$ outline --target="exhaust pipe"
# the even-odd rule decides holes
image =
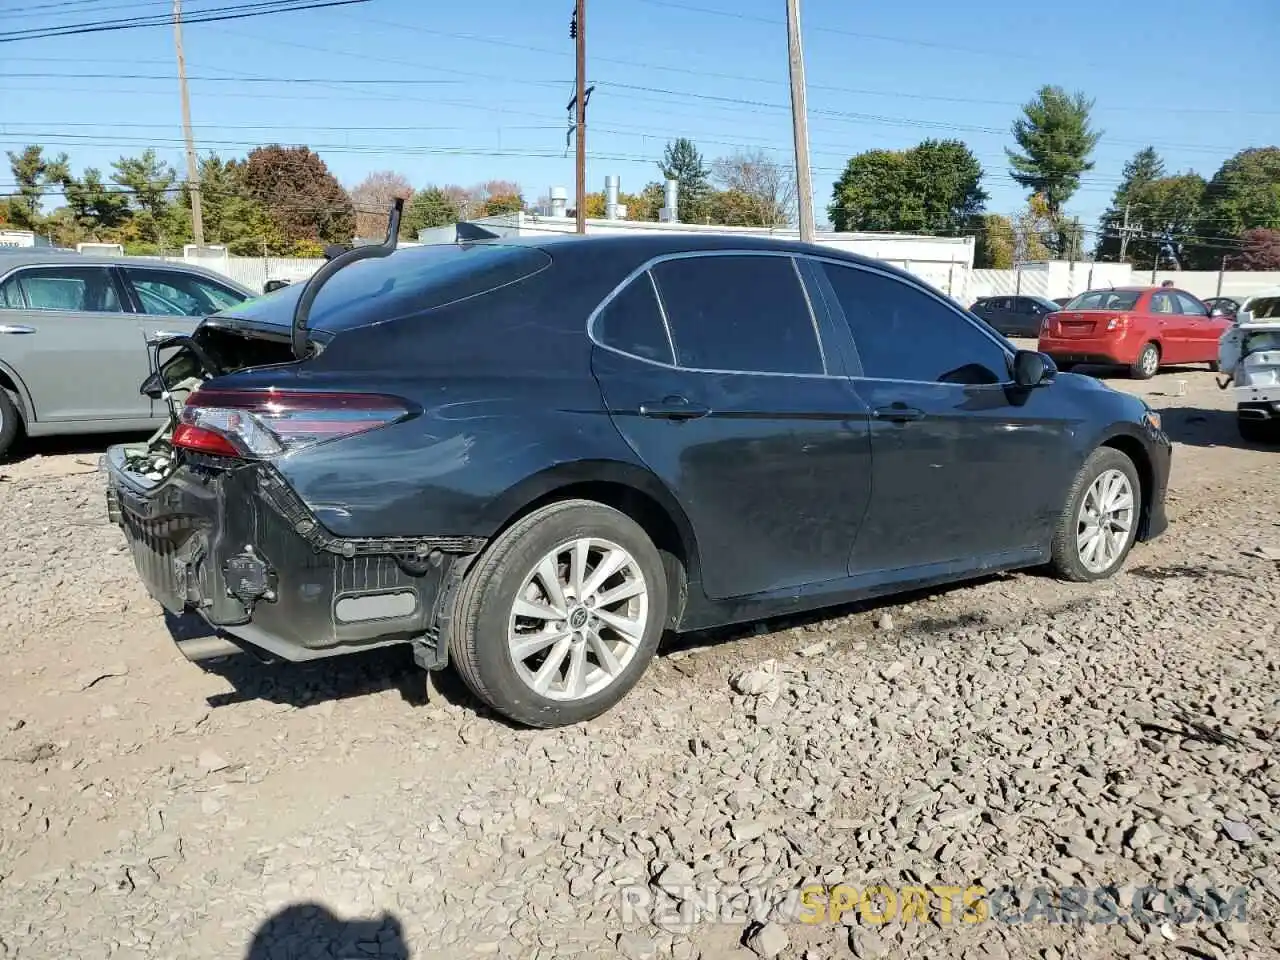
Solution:
[[[244,654],[243,649],[225,638],[215,635],[181,639],[175,639],[175,643],[184,656],[193,663],[199,663],[218,658]]]

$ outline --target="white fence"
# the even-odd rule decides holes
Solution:
[[[943,261],[888,258],[884,261],[913,274],[966,305],[983,296],[1022,295],[1055,298],[1073,296],[1088,289],[1105,286],[1152,285],[1171,279],[1179,287],[1202,298],[1217,296],[1243,296],[1267,287],[1280,286],[1280,272],[1206,271],[1163,271],[1135,270],[1129,264],[1052,261],[1023,264],[1012,270],[969,269],[964,263]],[[155,259],[196,264],[218,271],[254,291],[262,291],[268,279],[284,279],[294,283],[307,279],[324,263],[324,259],[243,257],[220,255],[195,256],[193,252],[186,257],[174,256]]]

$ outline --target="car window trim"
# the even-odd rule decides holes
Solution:
[[[963,311],[953,306],[945,299],[917,283],[888,271],[877,269],[873,266],[854,263],[824,256],[805,253],[796,255],[818,262],[832,263],[837,266],[858,269],[896,281],[928,295],[948,309],[998,347],[1006,359],[1006,376],[1012,377],[1011,361],[1014,354],[1008,346],[992,335],[983,327],[976,323]],[[849,373],[849,379],[866,380],[889,383],[922,384],[943,387],[961,388],[966,390],[998,388],[1003,389],[1013,382],[1012,378],[995,384],[959,384],[940,381],[867,376],[856,341],[842,307],[840,308],[856,360],[857,374]]]
[[[595,334],[596,320],[608,305],[641,273],[650,272],[653,267],[667,261],[708,257],[731,256],[753,256],[784,257],[792,259],[797,281],[804,295],[825,371],[827,367],[821,333],[803,279],[794,263],[796,258],[805,255],[787,251],[725,249],[688,251],[656,255],[634,269],[612,290],[604,297],[587,318],[586,329],[589,340],[597,347],[640,362],[668,369],[696,373],[765,376],[814,379],[847,379],[843,374],[821,373],[801,373],[749,370],[734,370],[680,366],[672,337],[673,364],[667,364],[633,354],[602,342]],[[664,303],[654,277],[649,273],[669,337],[671,333]]]
[[[128,304],[128,292],[124,289],[115,273],[112,264],[92,263],[25,263],[11,269],[0,278],[0,285],[16,279],[25,304],[24,308],[14,308],[8,307],[0,309],[20,309],[41,314],[68,314],[72,315],[95,314],[106,316],[132,316],[132,311],[125,308]],[[69,267],[79,269],[96,269],[104,271],[116,294],[120,310],[94,310],[32,307],[24,285],[20,282],[22,274],[38,270],[60,269]]]

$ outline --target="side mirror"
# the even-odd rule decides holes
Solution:
[[[1014,382],[1018,387],[1030,388],[1038,386],[1050,380],[1057,371],[1051,359],[1041,352],[1028,350],[1018,350],[1013,359],[1013,374]]]

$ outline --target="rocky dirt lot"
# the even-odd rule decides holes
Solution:
[[[1276,636],[1280,595],[1280,452],[1243,446],[1211,374],[1188,368],[1146,383],[1112,380],[1162,408],[1177,445],[1167,537],[1135,550],[1123,575],[1103,585],[1065,585],[1032,573],[672,643],[632,695],[611,714],[577,729],[536,732],[514,729],[484,713],[454,684],[428,700],[422,675],[395,651],[306,667],[225,660],[207,672],[180,658],[162,614],[138,586],[118,531],[106,523],[95,444],[46,446],[0,473],[0,958],[606,957],[1275,957],[1280,940],[1280,650]],[[799,923],[793,893],[812,885],[1014,886],[1018,891],[1117,885],[1123,907],[1116,923],[1052,923],[1052,906],[1031,923],[946,921],[934,901],[929,922],[875,921],[888,902],[880,894],[832,923]],[[1180,886],[1248,897],[1214,919],[1127,909],[1135,888]]]

